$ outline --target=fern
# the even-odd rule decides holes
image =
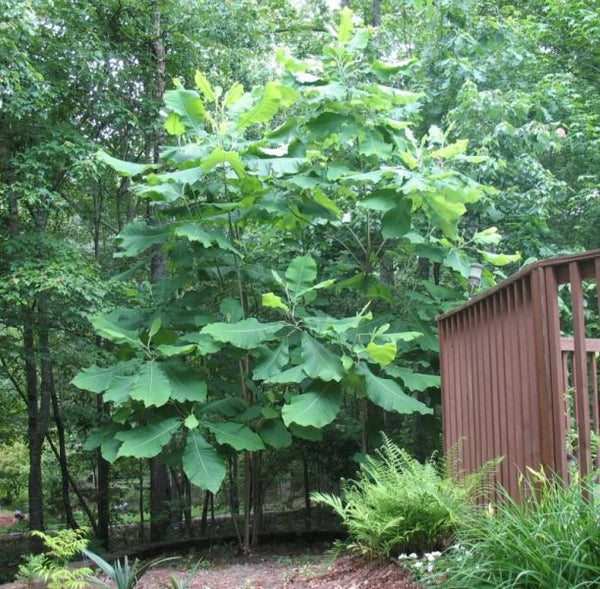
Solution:
[[[395,551],[424,551],[444,546],[451,540],[458,522],[467,517],[477,499],[488,490],[488,478],[497,466],[497,461],[492,461],[471,475],[463,475],[457,480],[452,477],[449,471],[457,463],[453,457],[451,468],[446,461],[437,467],[432,460],[422,464],[383,434],[383,444],[361,467],[360,477],[355,481],[342,481],[340,496],[313,492],[312,498],[317,502],[329,506],[340,516],[350,535],[355,549],[373,556],[388,556]]]

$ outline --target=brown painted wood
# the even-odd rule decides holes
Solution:
[[[600,454],[598,446],[598,442],[600,433],[600,414],[598,394],[598,370],[596,353],[588,354],[591,359],[592,392],[593,398],[594,431],[596,435],[596,467],[600,467]]]
[[[464,436],[463,456],[465,470],[471,471],[493,456],[505,455],[506,459],[499,469],[498,478],[514,498],[518,496],[518,478],[527,465],[537,469],[542,463],[564,477],[569,475],[566,460],[566,436],[569,425],[568,411],[574,412],[580,438],[578,453],[582,474],[591,470],[589,429],[600,430],[600,399],[598,395],[598,362],[596,356],[600,351],[600,339],[585,338],[582,279],[596,278],[598,307],[600,313],[600,250],[537,262],[463,305],[439,317],[441,352],[443,403],[452,405],[443,408],[445,444]],[[558,284],[571,282],[575,333],[573,338],[561,336],[558,306]],[[572,384],[575,390],[572,409],[568,406],[565,393]]]
[[[578,460],[581,477],[587,476],[591,469],[589,402],[589,396],[585,333],[584,305],[582,283],[582,277],[578,263],[574,261],[569,263],[569,273],[571,284],[573,315],[574,343],[574,360],[573,364],[575,387],[575,403],[578,432]]]
[[[600,353],[600,339],[594,338],[585,338],[585,345],[587,352],[593,352]],[[560,337],[560,346],[561,350],[574,352],[574,339],[569,337]]]
[[[550,434],[554,449],[553,461],[546,463],[549,471],[554,471],[562,477],[566,477],[568,473],[566,446],[565,395],[567,390],[564,384],[563,365],[560,338],[560,318],[558,304],[558,285],[554,269],[552,266],[544,268],[546,288],[547,340],[550,378],[551,386],[550,394],[551,406]]]
[[[502,326],[504,318],[502,311],[502,293],[496,293],[493,297],[493,302],[495,318],[494,324],[497,376],[496,390],[498,405],[498,412],[499,432],[500,438],[495,453],[496,457],[504,457],[499,468],[498,482],[508,480],[509,474],[509,462],[507,458],[507,445],[509,437],[507,406],[507,398],[505,380],[507,373],[506,369],[505,354],[516,353],[513,347],[505,347],[504,343]],[[510,378],[511,373],[507,374]]]

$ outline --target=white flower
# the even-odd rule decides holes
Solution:
[[[350,222],[352,217],[350,212],[346,212],[342,217],[341,222],[344,223],[348,223]]]
[[[404,553],[403,553],[398,556],[399,561],[400,560],[404,560],[408,558],[408,557],[409,556]]]
[[[408,558],[415,559],[417,558],[417,554],[413,552],[414,553],[409,554],[408,557]]]
[[[415,568],[419,569],[420,568],[424,565],[423,564],[421,561],[415,561],[412,566]]]
[[[434,567],[433,563],[429,563],[431,564],[428,564],[427,568],[427,572],[431,573],[433,571]]]

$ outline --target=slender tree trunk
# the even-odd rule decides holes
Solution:
[[[60,410],[59,401],[52,381],[51,386],[51,398],[53,415],[57,430],[58,444],[58,458],[61,474],[61,489],[65,518],[68,527],[74,529],[79,527],[75,518],[71,504],[69,476],[64,424]]]
[[[152,458],[150,461],[150,540],[154,542],[166,539],[168,532],[170,517],[170,513],[169,504],[171,499],[168,472],[167,467],[159,462],[158,458]]]
[[[169,506],[170,496],[170,487],[167,468],[159,463],[158,458],[151,458],[150,463],[150,535],[151,541],[157,541],[166,537],[168,528],[170,512]],[[160,102],[163,98],[165,87],[165,51],[161,21],[162,17],[158,0],[153,0],[152,4],[153,24],[153,30],[152,51],[154,55],[156,64],[155,77],[155,97]],[[150,267],[150,280],[154,283],[166,276],[166,259],[164,253],[159,251],[154,251],[151,256]],[[162,126],[158,124],[153,149],[153,161],[158,164],[160,153],[160,147],[163,142]]]
[[[184,496],[184,507],[183,512],[185,524],[186,532],[189,537],[193,537],[194,535],[192,512],[192,488],[191,483],[188,477],[183,472],[182,476],[182,480]]]
[[[310,529],[312,520],[311,515],[310,487],[309,467],[305,452],[303,447],[301,447],[301,455],[303,471],[304,500],[305,504],[305,527],[308,531]]]
[[[260,453],[252,453],[252,496],[253,512],[252,535],[252,548],[258,545],[259,535],[262,529],[262,504],[263,494],[261,474]]]
[[[88,519],[92,528],[94,535],[98,538],[98,527],[93,513],[71,474],[67,471],[69,483]],[[60,454],[49,434],[45,436],[50,448],[57,461],[60,462]]]
[[[109,534],[110,526],[110,463],[102,457],[101,450],[97,450],[97,492],[96,501],[98,517],[98,529],[97,538],[105,549],[109,550],[110,540]],[[103,400],[102,395],[98,395],[96,399],[97,405],[97,414],[102,422],[107,411],[106,405]]]
[[[144,502],[144,461],[140,461],[139,477],[138,482],[138,490],[139,494],[138,498],[139,520],[139,525],[138,536],[140,540],[143,540],[145,535],[145,528],[144,511],[145,507]]]
[[[238,473],[238,455],[235,454],[229,458],[229,467],[228,471],[229,475],[229,490],[230,504],[232,515],[239,516],[239,502]]]
[[[206,534],[208,513],[211,492],[207,490],[205,494],[202,512],[201,518],[200,533],[202,537]]]
[[[251,453],[247,451],[244,454],[244,489],[243,493],[244,511],[244,530],[242,550],[246,555],[250,553],[251,540],[250,535],[251,490],[252,475],[251,462]]]
[[[372,22],[373,26],[379,26],[381,23],[381,0],[373,0],[372,3],[372,7],[373,17]]]

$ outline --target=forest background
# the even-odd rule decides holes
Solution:
[[[596,1],[357,0],[348,2],[355,16],[319,0],[143,0],[0,0],[0,503],[7,509],[22,508],[34,530],[58,520],[69,526],[88,525],[105,546],[126,502],[136,515],[141,538],[164,539],[203,508],[240,515],[240,542],[246,549],[258,539],[263,507],[292,506],[297,498],[310,515],[310,490],[332,490],[378,442],[382,430],[422,460],[441,447],[440,404],[436,315],[466,300],[471,263],[484,264],[482,289],[533,259],[598,247],[600,7]]]

